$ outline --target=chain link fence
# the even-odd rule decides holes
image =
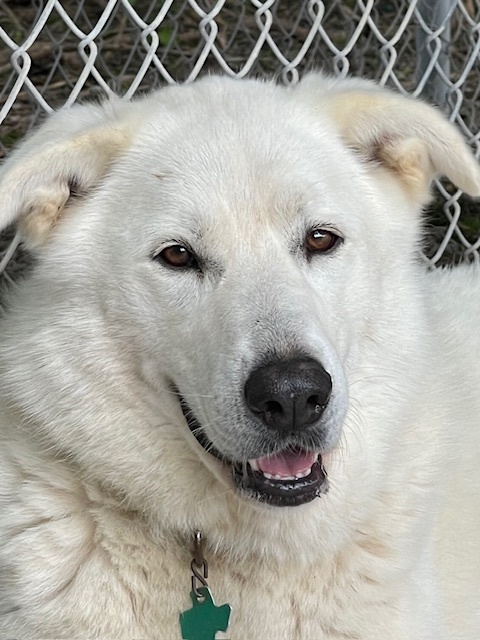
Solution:
[[[219,72],[237,77],[260,75],[277,76],[280,82],[294,84],[305,71],[317,67],[339,76],[356,74],[371,78],[405,93],[436,103],[462,131],[479,158],[480,154],[480,3],[476,0],[332,0],[325,2],[314,0],[49,0],[0,0],[0,156],[4,154],[52,109],[115,92],[126,97],[177,81],[191,81],[203,73]],[[431,266],[463,260],[480,260],[480,205],[464,197],[448,183],[438,183],[434,203],[426,213],[428,226],[424,257]],[[29,259],[20,249],[13,253],[10,230],[0,241],[0,277],[5,284],[26,268]]]

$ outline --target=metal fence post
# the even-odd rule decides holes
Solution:
[[[423,84],[421,96],[443,109],[447,107],[448,93],[448,86],[438,69],[439,67],[445,76],[449,78],[450,68],[449,50],[451,38],[450,18],[457,4],[457,0],[419,0],[417,7],[421,20],[417,28],[416,45],[418,55],[416,72],[417,84]],[[434,34],[438,31],[438,35]]]

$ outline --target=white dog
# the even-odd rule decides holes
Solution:
[[[25,243],[39,254],[36,269],[11,295],[0,333],[0,634],[3,639],[210,640],[478,640],[480,633],[480,271],[472,266],[427,274],[418,258],[422,205],[427,204],[432,177],[442,174],[470,195],[480,196],[480,168],[457,131],[433,108],[359,80],[337,81],[313,74],[289,89],[269,83],[210,77],[191,85],[167,88],[130,104],[119,100],[60,110],[6,160],[0,182],[0,228],[17,221]],[[202,577],[203,557],[209,562],[208,584],[218,605],[232,604],[230,624],[202,619],[208,597],[197,578],[190,584],[193,537],[200,530],[206,542],[193,567]],[[202,612],[192,633],[178,616],[195,605]]]

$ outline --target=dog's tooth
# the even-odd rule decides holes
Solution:
[[[303,471],[299,472],[294,475],[290,475],[272,474],[264,471],[260,468],[256,459],[248,460],[248,462],[252,470],[255,471],[261,472],[264,477],[269,480],[284,481],[293,481],[301,479],[306,477],[310,475],[312,471],[311,467]],[[319,452],[316,456],[314,464],[317,462],[320,456]]]
[[[309,469],[304,471],[297,474],[296,473],[295,479],[301,479],[308,476],[311,472],[311,468]]]
[[[311,470],[307,470],[306,472],[301,473],[294,476],[288,476],[277,474],[271,474],[267,472],[262,472],[263,476],[269,480],[286,481],[294,481],[304,477],[310,474]]]

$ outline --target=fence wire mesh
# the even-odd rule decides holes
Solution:
[[[476,0],[332,0],[325,2],[314,0],[49,0],[42,3],[28,0],[0,0],[0,155],[4,155],[33,126],[53,109],[100,95],[118,93],[128,98],[136,93],[179,81],[191,81],[203,73],[219,72],[238,77],[263,74],[278,76],[281,83],[294,84],[307,69],[320,68],[336,75],[358,74],[397,88],[401,93],[419,96],[437,104],[462,131],[479,158],[480,154],[480,3]],[[461,260],[480,260],[480,207],[446,183],[438,183],[435,201],[427,212],[428,232],[424,256],[431,266]],[[11,261],[7,254],[0,269],[5,283],[24,269],[29,259],[18,249]],[[0,259],[8,250],[13,230],[2,237]]]

